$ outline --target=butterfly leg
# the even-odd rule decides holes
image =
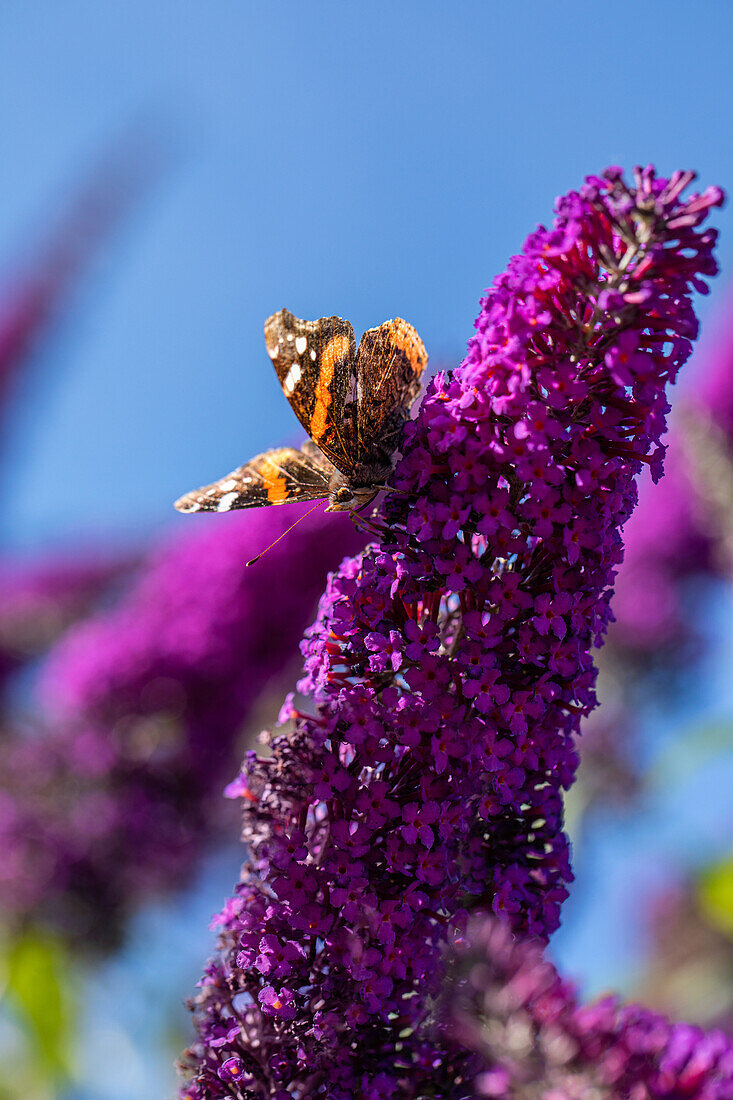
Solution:
[[[385,529],[369,522],[355,510],[351,510],[350,515],[352,520],[357,527],[362,530],[372,537],[380,538],[385,534]]]
[[[373,488],[390,493],[395,493],[407,496],[411,495],[408,491],[402,490],[389,485],[377,485]]]

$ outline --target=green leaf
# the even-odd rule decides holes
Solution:
[[[700,906],[707,920],[723,932],[733,938],[733,855],[724,860],[710,866],[700,873],[697,889]]]
[[[74,1012],[68,955],[62,941],[46,932],[31,928],[7,944],[5,961],[6,979],[5,992],[8,1004],[27,1034],[31,1056],[41,1077],[47,1080],[61,1081],[68,1078],[70,1069],[69,1044]]]

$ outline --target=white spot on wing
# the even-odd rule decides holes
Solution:
[[[311,360],[315,361],[317,357],[315,349],[311,349],[310,354],[310,356]]]
[[[298,336],[295,342],[296,348],[298,355],[303,355],[306,349],[307,345],[307,338],[303,336]]]
[[[274,360],[278,356],[279,346],[279,340],[276,344],[267,346],[268,355]]]
[[[236,492],[228,492],[222,497],[217,506],[217,511],[220,512],[226,511],[230,509],[232,504],[239,494]]]
[[[285,392],[288,396],[294,391],[295,387],[300,380],[302,372],[299,364],[295,363],[291,367],[284,381],[283,386]]]
[[[226,492],[230,492],[231,490],[236,489],[237,483],[236,479],[229,479],[221,483],[219,487],[222,491]]]

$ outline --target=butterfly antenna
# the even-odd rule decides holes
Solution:
[[[317,508],[321,507],[327,502],[328,498],[324,498],[314,505],[310,510],[300,517],[267,547],[252,559],[246,562],[246,567],[254,565],[271,549],[297,526],[303,520],[312,514]]]

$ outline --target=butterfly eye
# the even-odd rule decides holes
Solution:
[[[350,489],[344,486],[337,490],[334,497],[335,502],[340,503],[349,503],[352,499],[353,494]]]

